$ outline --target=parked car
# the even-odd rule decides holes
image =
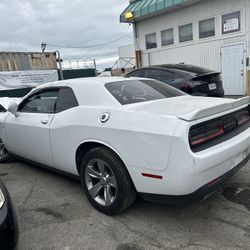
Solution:
[[[13,207],[11,199],[8,191],[4,184],[0,180],[0,249],[3,250],[10,250],[15,248],[18,238],[18,226],[15,211]]]
[[[148,200],[157,200],[170,202],[199,200],[218,189],[228,177],[245,164],[250,154],[250,102],[249,97],[236,100],[219,98],[199,97],[190,96],[162,82],[150,79],[115,77],[101,78],[92,78],[76,79],[46,84],[38,87],[22,100],[18,106],[12,99],[0,100],[8,112],[0,113],[0,137],[5,148],[5,153],[0,157],[3,162],[13,156],[31,161],[50,168],[79,177],[87,197],[94,207],[105,214],[114,214],[120,212],[130,206],[138,194]]]
[[[170,85],[191,95],[205,96],[216,97],[224,97],[224,91],[220,73],[207,69],[199,67],[193,65],[183,64],[165,64],[167,65],[162,65],[146,67],[134,70],[126,75],[126,76],[150,78],[162,81]]]

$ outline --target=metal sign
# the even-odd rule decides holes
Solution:
[[[224,33],[227,32],[233,31],[235,30],[239,30],[239,20],[238,18],[234,18],[232,19],[226,20],[226,22],[224,24]]]
[[[18,71],[0,72],[0,90],[4,90],[20,88],[31,87],[35,87],[45,83],[56,81],[58,80],[58,75],[57,70],[32,70],[30,71]]]

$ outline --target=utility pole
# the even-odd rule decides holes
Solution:
[[[61,59],[59,51],[55,51],[54,53],[56,57],[56,62],[57,62],[59,66],[59,71],[58,69],[59,73],[59,76],[60,80],[64,80],[62,69],[62,64],[61,64],[63,60]],[[43,42],[41,44],[42,53],[46,53],[45,52],[47,46],[47,43]]]
[[[95,77],[97,74],[96,61],[97,60],[93,59],[95,71]]]
[[[45,42],[42,42],[41,45],[42,53],[44,53],[47,45]]]
[[[57,59],[56,59],[58,63],[59,67],[59,74],[60,80],[64,80],[62,68],[62,64],[61,64],[63,60],[61,59],[59,51],[55,51],[55,52]]]

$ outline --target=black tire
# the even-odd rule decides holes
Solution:
[[[90,202],[96,209],[105,214],[112,215],[119,213],[127,208],[132,205],[136,198],[137,193],[130,176],[126,168],[123,163],[118,156],[106,147],[99,147],[91,150],[84,156],[81,163],[80,176],[83,189],[87,197]],[[89,177],[87,167],[89,170],[90,163],[95,161],[96,159],[99,163],[99,159],[104,164],[107,172],[109,168],[112,172],[110,175],[115,178],[116,189],[112,194],[116,193],[113,198],[112,204],[108,205],[98,202],[90,195],[89,186],[90,181],[92,186],[92,180],[87,181]],[[100,180],[96,179],[99,185]],[[104,197],[103,193],[103,198],[104,202],[106,202]],[[103,191],[100,188],[97,190],[101,190],[100,193]],[[104,187],[102,187],[102,188],[104,193]],[[106,185],[102,183],[101,185]],[[101,197],[101,195],[96,198]]]
[[[5,147],[1,139],[0,140],[0,163],[8,163],[12,161],[13,161],[13,156],[12,158],[8,151]]]

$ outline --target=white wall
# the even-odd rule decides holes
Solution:
[[[119,68],[132,68],[135,64],[135,53],[134,44],[130,44],[128,45],[122,46],[118,48],[119,60]]]
[[[198,65],[220,71],[220,49],[222,46],[239,43],[244,43],[246,52],[246,56],[250,56],[248,52],[250,47],[250,0],[206,0],[188,7],[181,8],[178,10],[156,16],[146,20],[141,21],[137,23],[137,38],[135,38],[135,49],[142,49],[142,62],[143,66],[167,63],[178,63],[183,62]],[[221,15],[241,10],[241,31],[225,35],[221,35]],[[216,36],[203,39],[198,39],[198,21],[213,17],[215,17],[216,21]],[[178,41],[178,26],[190,23],[191,21],[193,25],[194,40],[190,42],[180,43]],[[174,28],[175,44],[167,47],[161,47],[161,36],[160,31],[170,28]],[[157,43],[158,47],[155,49],[146,50],[145,45],[145,35],[153,32],[157,32]]]

